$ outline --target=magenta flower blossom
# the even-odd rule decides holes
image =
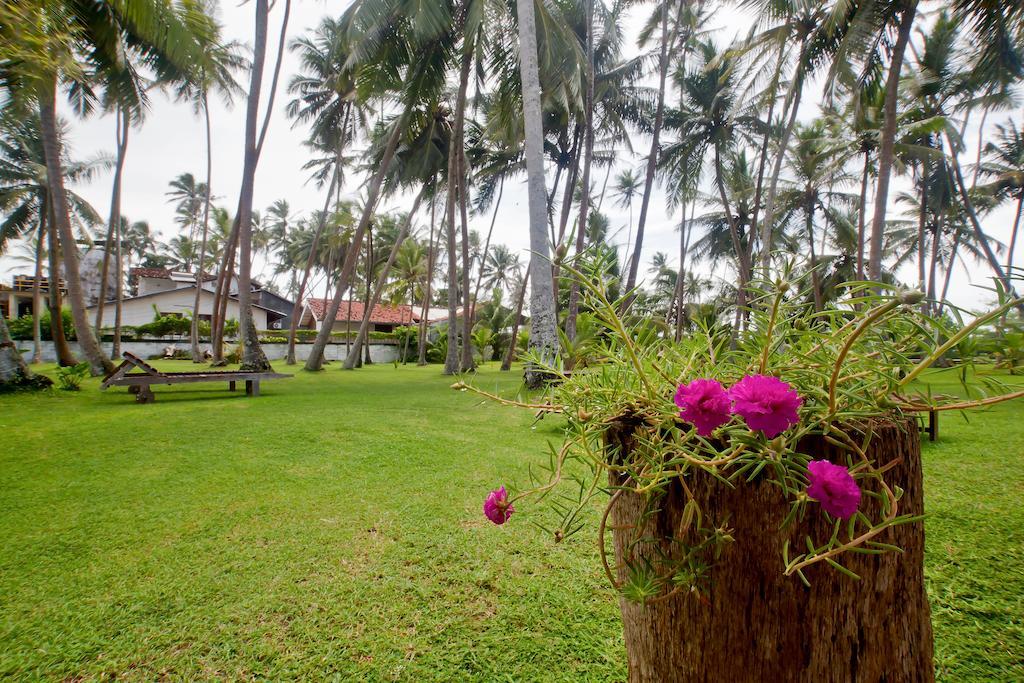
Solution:
[[[705,437],[710,436],[714,429],[730,421],[730,404],[729,395],[718,381],[710,379],[696,379],[687,384],[679,386],[673,400],[680,409],[680,418],[694,425],[699,435]]]
[[[505,523],[514,511],[513,506],[509,503],[506,488],[503,486],[498,489],[491,491],[485,500],[483,507],[484,514],[493,524],[501,525]]]
[[[837,518],[848,519],[857,511],[861,497],[861,492],[854,479],[846,468],[832,463],[826,460],[813,461],[808,464],[809,485],[806,491],[807,495],[821,504],[825,511]]]
[[[762,375],[747,375],[729,390],[729,396],[733,402],[733,412],[742,416],[751,430],[761,430],[767,438],[773,438],[798,422],[798,410],[802,404],[802,399],[789,385],[775,377]]]

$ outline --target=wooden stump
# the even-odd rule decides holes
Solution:
[[[807,533],[821,544],[829,538],[832,527],[816,503],[811,503],[805,517],[784,531],[779,528],[789,509],[780,489],[763,477],[730,489],[700,471],[687,480],[705,515],[705,523],[727,523],[736,542],[726,544],[701,597],[683,593],[647,606],[620,599],[631,682],[718,681],[733,683],[745,681],[872,682],[934,681],[933,638],[923,573],[924,523],[901,525],[883,532],[876,540],[900,546],[905,552],[880,555],[846,553],[836,559],[861,577],[858,581],[822,563],[806,568],[810,589],[795,576],[784,577],[781,549],[786,538],[802,550]],[[877,425],[868,455],[878,468],[895,463],[885,475],[887,484],[904,488],[899,514],[923,514],[920,437],[915,423]],[[627,576],[622,556],[645,504],[639,495],[623,492],[610,513],[619,581]],[[644,533],[663,537],[678,528],[686,498],[677,481],[660,502],[660,510],[647,519]],[[800,450],[814,458],[843,462],[836,449],[820,439],[809,439]],[[679,550],[665,542],[658,548],[641,546],[635,553],[657,564],[659,551],[671,555]],[[627,430],[610,434],[608,439],[628,453],[633,439]],[[873,520],[880,519],[877,500],[864,496],[861,508]],[[622,483],[613,473],[612,485]]]

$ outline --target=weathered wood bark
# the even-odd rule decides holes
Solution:
[[[48,196],[46,204],[48,221],[44,231],[48,240],[48,307],[50,314],[51,339],[53,340],[59,366],[68,367],[78,364],[78,360],[71,349],[64,331],[62,312],[63,305],[60,289],[61,272],[59,267],[60,255],[60,245],[53,218],[53,208]]]
[[[803,547],[804,534],[823,542],[831,535],[831,523],[813,502],[804,519],[780,531],[789,506],[778,486],[763,478],[730,489],[704,473],[695,473],[687,481],[704,514],[704,525],[727,524],[733,539],[714,566],[702,597],[685,592],[646,606],[620,600],[631,681],[839,681],[934,681],[932,628],[923,575],[924,529],[922,522],[892,528],[877,539],[900,546],[905,552],[877,555],[846,553],[837,559],[862,578],[859,582],[822,563],[806,568],[809,589],[796,577],[784,577],[780,549],[787,538]],[[885,480],[904,489],[899,514],[923,514],[923,500],[920,439],[915,422],[877,426],[869,454],[879,468],[891,464]],[[611,511],[618,580],[624,580],[627,571],[622,559],[646,502],[638,495],[624,492]],[[642,533],[662,538],[678,529],[686,499],[678,483],[671,487],[647,521]],[[678,554],[678,545],[651,542],[636,545],[633,554],[659,564],[661,553]],[[803,452],[840,462],[838,451],[819,438],[803,442]],[[632,446],[629,432],[612,433],[608,439],[626,450]],[[878,518],[878,501],[865,497],[861,507],[872,519]],[[611,485],[622,485],[618,475],[612,475]]]

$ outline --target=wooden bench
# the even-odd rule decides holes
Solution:
[[[245,381],[246,394],[250,396],[260,396],[260,381],[287,378],[293,375],[265,372],[225,371],[181,372],[162,372],[140,358],[129,352],[123,352],[124,361],[101,383],[101,391],[113,386],[127,386],[130,392],[136,394],[136,403],[151,403],[156,399],[151,389],[151,385],[168,385],[207,382],[227,382],[230,391],[236,391],[236,382]]]

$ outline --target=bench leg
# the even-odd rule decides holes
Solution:
[[[236,391],[236,382],[234,381],[229,381],[229,391],[233,391],[232,392]]]
[[[938,413],[935,411],[929,411],[929,435],[930,441],[936,441],[938,437]]]
[[[246,394],[249,396],[260,396],[259,384],[259,380],[246,380]]]
[[[136,402],[143,404],[155,402],[155,397],[151,390],[150,385],[140,385],[138,393],[136,395]]]

